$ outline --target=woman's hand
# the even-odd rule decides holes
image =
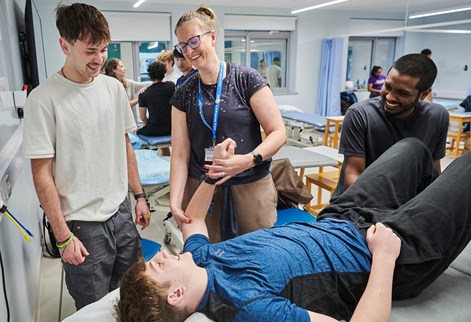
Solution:
[[[243,164],[247,164],[246,157],[244,161],[244,155],[233,155],[236,147],[236,142],[229,138],[215,146],[213,154],[213,161],[212,165],[206,165],[204,166],[208,171],[207,175],[213,179],[221,179],[215,185],[219,185],[230,179],[230,178],[247,169],[251,167],[241,168],[240,165]],[[252,162],[253,158],[250,158],[251,162]]]
[[[178,227],[182,227],[183,224],[187,224],[191,223],[191,222],[190,218],[186,216],[184,211],[180,207],[170,206],[172,215],[176,222]]]

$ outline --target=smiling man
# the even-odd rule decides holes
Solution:
[[[134,154],[127,132],[134,130],[136,126],[126,93],[117,79],[100,74],[100,70],[107,57],[107,47],[110,40],[110,33],[106,19],[96,8],[85,4],[77,3],[68,6],[60,4],[57,8],[56,24],[60,34],[59,45],[65,56],[65,62],[62,68],[30,93],[26,103],[24,134],[24,156],[30,159],[35,187],[41,205],[52,227],[60,253],[66,277],[67,288],[78,309],[101,298],[116,287],[120,277],[141,253],[140,237],[133,222],[127,195],[129,183],[136,199],[136,222],[144,228],[148,226],[150,215],[140,181]]]
[[[342,128],[342,133],[339,150],[345,157],[338,184],[331,201],[336,200],[340,194],[352,185],[362,172],[389,148],[402,139],[408,137],[415,137],[424,143],[432,154],[437,176],[441,173],[440,161],[445,155],[446,140],[449,121],[448,111],[440,105],[423,100],[430,92],[437,73],[437,68],[434,62],[426,56],[419,54],[408,54],[395,61],[389,71],[381,92],[381,96],[365,100],[352,105],[347,111]]]

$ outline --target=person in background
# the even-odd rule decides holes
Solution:
[[[183,75],[178,78],[176,85],[176,88],[178,88],[188,79],[194,74],[197,73],[197,70],[193,68],[193,67],[189,61],[178,50],[174,49],[173,53],[177,67]]]
[[[137,82],[131,79],[125,78],[126,69],[122,61],[116,58],[113,58],[108,60],[105,64],[103,69],[105,75],[118,79],[123,85],[125,89],[129,99],[129,103],[132,109],[136,121],[139,125],[140,121],[138,116],[138,112],[137,108],[138,98],[139,93],[145,90],[150,84],[149,82]]]
[[[368,90],[370,93],[370,98],[378,96],[382,95],[381,94],[381,90],[385,81],[386,77],[382,74],[382,67],[380,66],[374,66],[371,71],[370,76],[368,80]]]
[[[339,152],[345,156],[337,186],[330,201],[337,198],[353,184],[363,171],[368,167],[389,148],[401,139],[408,137],[416,137],[427,146],[432,154],[437,175],[441,172],[440,160],[445,156],[446,141],[449,121],[449,114],[443,106],[423,100],[429,93],[437,74],[437,68],[432,60],[422,54],[410,54],[401,57],[394,62],[388,73],[379,97],[372,98],[356,103],[348,108],[342,126]]]
[[[170,100],[175,91],[175,84],[169,81],[165,82],[162,81],[166,72],[166,68],[165,65],[157,61],[155,61],[148,65],[147,71],[152,83],[147,89],[147,90],[139,95],[140,119],[146,124],[136,133],[147,136],[163,136],[171,134],[171,107]],[[161,148],[161,154],[164,156],[170,156],[170,151],[169,147]],[[146,116],[148,112],[149,117]]]
[[[210,320],[223,322],[236,321],[250,322],[267,321],[316,321],[389,322],[392,299],[398,300],[417,296],[441,275],[466,246],[471,238],[471,200],[468,196],[471,186],[471,153],[456,159],[435,182],[430,174],[434,167],[431,155],[426,146],[416,138],[406,138],[395,144],[368,168],[344,195],[320,213],[317,222],[310,224],[293,222],[272,228],[260,230],[217,244],[209,244],[204,218],[214,192],[214,186],[203,182],[190,202],[187,213],[193,221],[181,227],[185,244],[183,253],[175,256],[162,250],[147,263],[141,258],[124,275],[120,284],[120,299],[115,307],[119,321],[183,321],[195,311],[204,313]],[[216,158],[225,158],[232,153],[231,142],[226,141],[216,147],[214,154]]]
[[[172,213],[179,226],[190,221],[184,211],[197,188],[206,177],[206,171],[211,165],[213,149],[216,144],[229,137],[233,138],[237,143],[236,153],[230,158],[215,164],[219,178],[220,187],[216,189],[215,202],[207,219],[211,241],[223,240],[261,228],[272,226],[276,220],[277,193],[269,170],[272,157],[286,141],[285,127],[272,93],[265,80],[254,69],[224,62],[216,54],[216,25],[214,11],[203,5],[199,9],[183,14],[176,24],[175,33],[179,42],[175,47],[198,70],[198,74],[188,79],[175,93],[172,99],[172,155],[170,175],[170,205]],[[268,136],[262,141],[260,126]]]
[[[100,69],[106,60],[110,33],[106,18],[93,6],[77,3],[68,6],[60,3],[56,10],[56,25],[60,33],[59,44],[65,56],[64,66],[31,92],[26,102],[23,149],[25,158],[30,158],[35,188],[41,205],[51,225],[62,260],[67,288],[74,301],[77,309],[96,301],[117,287],[119,279],[128,268],[142,253],[140,237],[133,220],[127,195],[129,185],[136,200],[135,210],[136,222],[144,228],[149,225],[150,214],[140,181],[134,153],[127,133],[135,129],[136,125],[129,107],[129,100],[120,82],[115,79],[101,74]]]
[[[176,84],[178,79],[181,75],[178,71],[174,69],[175,62],[174,57],[171,51],[169,50],[163,50],[157,55],[156,60],[162,63],[166,66],[167,71],[163,80],[164,81],[170,81]]]
[[[432,59],[432,51],[428,48],[426,48],[421,51],[421,54],[426,56],[431,59]],[[430,102],[433,102],[433,93],[431,90],[430,92],[424,99]]]
[[[257,70],[264,79],[267,80],[267,72],[266,63],[265,59],[260,59],[259,64],[259,66]]]
[[[282,71],[280,65],[280,58],[276,56],[273,60],[273,64],[268,67],[267,74],[267,80],[271,88],[272,87],[281,87],[282,83],[282,75],[281,77]]]

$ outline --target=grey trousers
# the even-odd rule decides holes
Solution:
[[[319,214],[318,220],[331,217],[352,221],[364,236],[367,228],[378,221],[392,228],[401,239],[401,252],[396,264],[393,287],[393,299],[402,299],[418,295],[441,274],[467,245],[471,237],[471,152],[456,159],[437,179],[431,154],[425,145],[414,137],[401,140],[389,149],[362,173],[355,183]]]
[[[75,301],[76,310],[100,299],[109,292],[117,288],[119,279],[134,261],[142,254],[140,237],[132,218],[127,197],[114,215],[105,222],[69,221],[68,226],[83,244],[89,253],[84,262],[79,265],[72,265],[63,262],[66,283],[69,293]]]

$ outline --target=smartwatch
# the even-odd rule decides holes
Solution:
[[[253,155],[253,161],[255,166],[257,166],[261,164],[263,160],[263,159],[262,155],[257,152],[255,150],[250,153]]]

